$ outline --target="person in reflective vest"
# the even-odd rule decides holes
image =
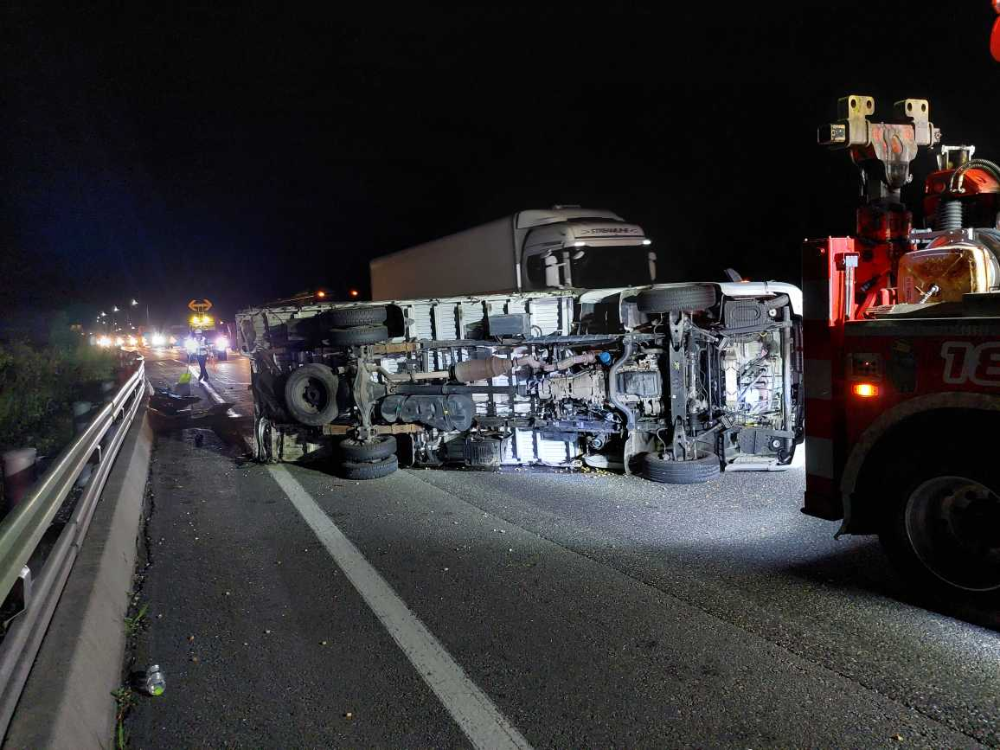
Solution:
[[[206,363],[208,351],[208,345],[205,337],[201,329],[196,329],[195,334],[196,350],[195,354],[200,368],[199,378],[199,382],[210,380],[206,368]]]

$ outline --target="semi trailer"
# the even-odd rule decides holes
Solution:
[[[556,206],[549,209],[521,211],[510,216],[371,260],[370,267],[372,297],[376,300],[411,299],[555,289],[609,287],[656,282],[656,255],[641,226],[627,222],[611,211],[570,206]]]

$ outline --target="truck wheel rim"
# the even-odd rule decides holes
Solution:
[[[301,404],[310,412],[316,414],[320,413],[326,406],[327,401],[325,388],[323,384],[315,379],[309,378],[303,383],[301,392]]]
[[[914,490],[907,503],[905,514],[906,532],[914,552],[927,569],[947,584],[964,590],[982,592],[1000,590],[1000,496],[977,480],[956,476],[942,476],[925,481]]]

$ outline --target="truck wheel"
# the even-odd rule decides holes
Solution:
[[[678,461],[662,458],[654,453],[648,453],[643,456],[642,467],[642,476],[654,482],[674,484],[690,484],[703,483],[716,478],[720,475],[720,462],[717,456],[710,453],[692,460]]]
[[[936,455],[913,455],[898,461],[901,472],[888,475],[906,478],[894,484],[883,484],[892,494],[892,503],[884,517],[879,537],[883,547],[897,569],[921,592],[943,601],[994,604],[1000,601],[1000,473],[991,457],[954,451]]]
[[[344,461],[359,462],[365,462],[378,461],[395,455],[397,451],[397,445],[395,437],[391,435],[379,436],[370,443],[363,442],[349,438],[342,440],[339,445],[340,453]]]
[[[328,337],[332,346],[354,346],[381,343],[389,339],[388,330],[384,325],[347,328],[335,328],[330,330]]]
[[[331,326],[338,328],[347,328],[359,326],[370,326],[384,324],[387,318],[387,312],[385,307],[377,306],[369,307],[345,308],[330,311],[329,318]]]
[[[705,284],[690,284],[687,285],[648,290],[638,293],[637,302],[639,311],[645,313],[665,313],[687,311],[702,311],[710,308],[716,303],[717,297],[716,289],[713,285]]]
[[[351,480],[364,480],[375,479],[387,476],[395,472],[398,468],[398,462],[395,454],[376,462],[341,461],[341,473],[344,478]]]
[[[220,351],[216,353],[216,357],[218,361],[226,361],[228,358],[228,351]]]
[[[329,423],[339,415],[339,409],[336,397],[340,380],[328,366],[312,362],[294,370],[287,379],[284,390],[286,406],[294,419],[303,424],[311,426],[319,426]]]
[[[271,452],[271,421],[265,417],[261,416],[257,416],[254,420],[254,453],[253,457],[256,462],[263,463],[269,463],[273,460]]]

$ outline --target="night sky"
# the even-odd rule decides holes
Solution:
[[[973,142],[985,158],[1000,159],[998,87],[1000,68],[988,55],[988,33],[995,16],[987,0],[885,2],[773,3],[695,3],[676,11],[665,3],[467,5],[453,9],[420,8],[418,4],[329,4],[323,13],[285,3],[268,10],[228,10],[216,3],[147,9],[134,2],[109,11],[59,9],[36,2],[8,2],[3,19],[2,305],[6,312],[88,302],[105,308],[133,297],[150,304],[154,322],[182,319],[187,299],[208,296],[226,316],[236,308],[323,285],[339,296],[350,286],[366,290],[368,259],[525,208],[571,203],[613,209],[651,235],[670,280],[719,279],[726,265],[752,277],[797,281],[800,240],[852,231],[857,179],[844,154],[830,154],[815,145],[815,127],[834,118],[836,98],[847,93],[871,94],[887,118],[896,99],[925,96],[946,143]]]

